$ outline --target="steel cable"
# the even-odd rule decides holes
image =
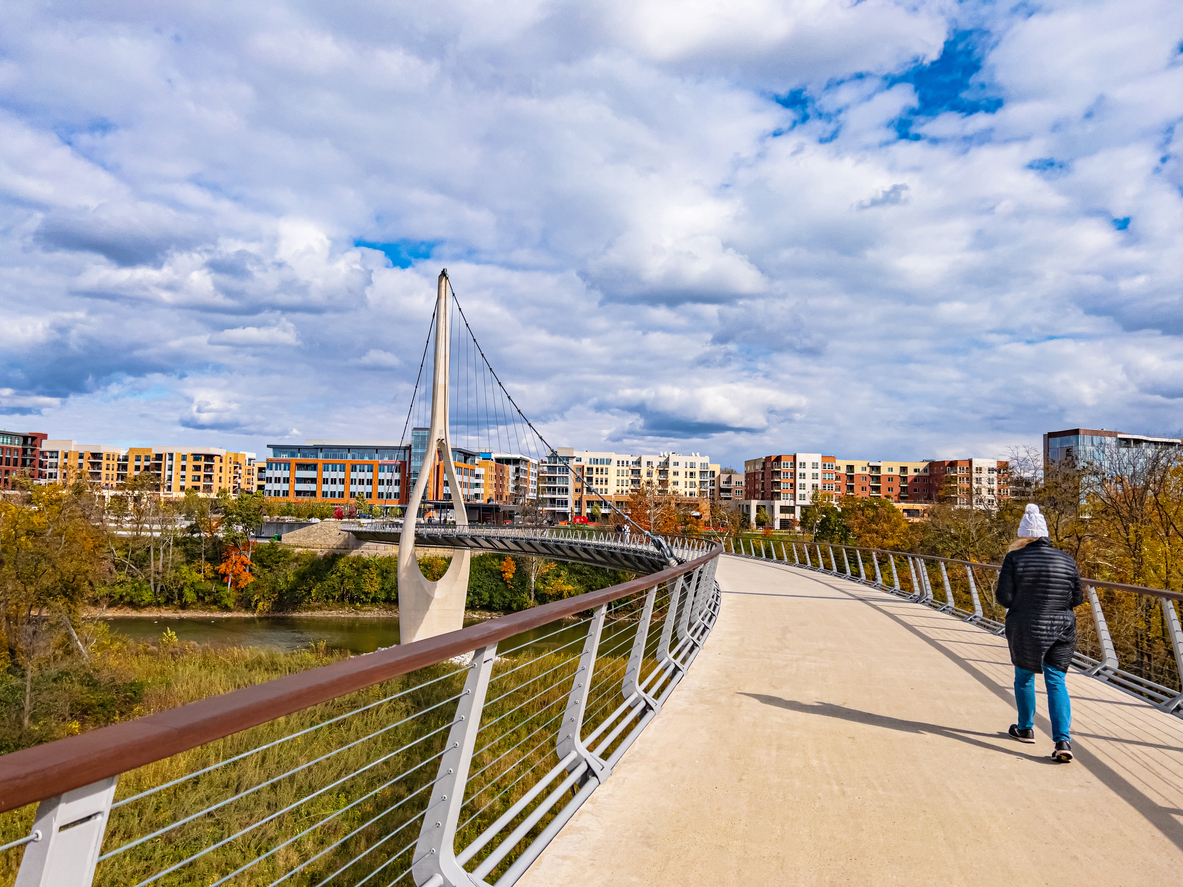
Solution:
[[[368,710],[439,682],[453,678],[455,674],[447,674],[391,695],[385,698],[358,708],[346,713],[222,761],[124,799],[112,804],[111,809],[113,810],[163,790],[263,751]]]
[[[167,874],[218,848],[335,787],[403,752],[441,731],[452,727],[457,721],[453,721],[378,759],[348,774],[340,779],[269,815],[234,834],[212,845],[148,879],[138,883],[136,887],[152,883]],[[190,821],[200,814],[197,814],[145,838],[143,838],[100,857],[100,861],[137,845],[148,839],[170,831],[178,825]],[[209,812],[228,803],[232,798],[202,812]],[[405,772],[412,772],[421,764]],[[267,784],[275,780],[269,780]]]

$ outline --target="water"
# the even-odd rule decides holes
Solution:
[[[367,653],[399,643],[399,630],[397,617],[380,618],[284,616],[234,616],[213,618],[114,617],[108,619],[112,631],[138,642],[158,641],[165,630],[171,629],[181,641],[276,648],[289,651],[324,642],[328,648],[358,654]],[[578,653],[587,628],[582,623],[563,626],[552,625],[530,631],[501,642],[498,649],[507,651],[524,644],[537,653],[546,652],[568,644],[566,651]],[[466,620],[465,625],[476,624],[477,620]]]

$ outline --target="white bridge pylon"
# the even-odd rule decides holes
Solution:
[[[449,424],[450,338],[451,299],[450,284],[445,267],[438,278],[432,400],[429,432],[424,460],[406,510],[399,543],[398,566],[398,583],[400,643],[407,643],[462,628],[470,568],[471,551],[456,549],[445,575],[435,582],[427,580],[422,573],[415,554],[415,533],[418,511],[437,460],[443,464],[457,526],[468,526],[467,514],[462,489],[453,463]]]

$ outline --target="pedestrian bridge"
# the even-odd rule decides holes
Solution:
[[[655,572],[668,564],[671,556],[685,560],[703,553],[710,547],[706,542],[678,537],[647,536],[565,527],[500,527],[485,525],[428,524],[418,523],[414,530],[414,545],[520,556],[534,556],[612,569],[643,573]],[[403,521],[358,523],[342,523],[340,527],[362,542],[397,545],[401,542]]]
[[[726,557],[718,570],[722,599],[717,624],[690,674],[601,790],[589,799],[519,883],[530,886],[647,884],[777,885],[790,884],[1172,884],[1183,870],[1183,721],[1114,687],[1075,672],[1071,677],[1075,763],[1054,764],[1045,697],[1040,696],[1036,746],[1019,744],[1004,734],[1014,719],[1012,672],[1005,640],[954,617],[864,585],[783,565]]]
[[[713,549],[638,580],[0,757],[0,810],[10,811],[0,853],[21,854],[19,885],[155,884],[527,885],[712,884],[1174,884],[1183,865],[1183,728],[1175,689],[1121,671],[1094,582],[1089,584],[1098,646],[1071,676],[1076,763],[1054,764],[1043,699],[1033,747],[1004,735],[1014,716],[1010,666],[985,565],[879,551],[798,545],[741,550],[739,556]],[[1173,594],[1140,590],[1163,601],[1164,624],[1178,628]]]

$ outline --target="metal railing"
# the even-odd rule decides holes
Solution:
[[[484,622],[456,632],[376,652],[0,757],[0,812],[5,811],[1,851],[22,853],[18,887],[80,887],[84,885],[264,884],[417,885],[512,885],[597,787],[662,707],[695,658],[716,620],[721,597],[714,578],[721,545],[694,559],[637,580]]]
[[[1072,662],[1081,671],[1144,699],[1169,712],[1183,717],[1183,631],[1175,602],[1183,600],[1183,593],[1091,579],[1081,578],[1090,619],[1079,622],[1078,649]],[[1000,565],[895,551],[827,543],[729,539],[725,546],[728,552],[750,558],[771,560],[836,576],[872,586],[960,618],[997,635],[1005,635],[1005,610],[994,597]],[[1145,638],[1131,639],[1128,645],[1138,660],[1137,671],[1121,668],[1113,632],[1104,608],[1107,603],[1113,613],[1123,595],[1135,595],[1134,608],[1158,602],[1158,635],[1165,650],[1159,655],[1137,657],[1138,651],[1145,652]],[[1137,629],[1127,617],[1121,620],[1123,633]],[[1104,601],[1100,592],[1107,592],[1109,599]]]
[[[579,527],[557,527],[503,526],[472,524],[463,526],[452,524],[430,524],[418,523],[416,527],[416,537],[446,536],[454,538],[458,536],[566,541],[579,541],[610,548],[644,551],[653,551],[653,544],[648,537],[634,534]],[[654,535],[675,551],[686,556],[698,556],[714,547],[711,542],[699,537]],[[340,528],[346,531],[377,532],[402,532],[402,520],[388,521],[372,521],[364,523],[341,523]]]

